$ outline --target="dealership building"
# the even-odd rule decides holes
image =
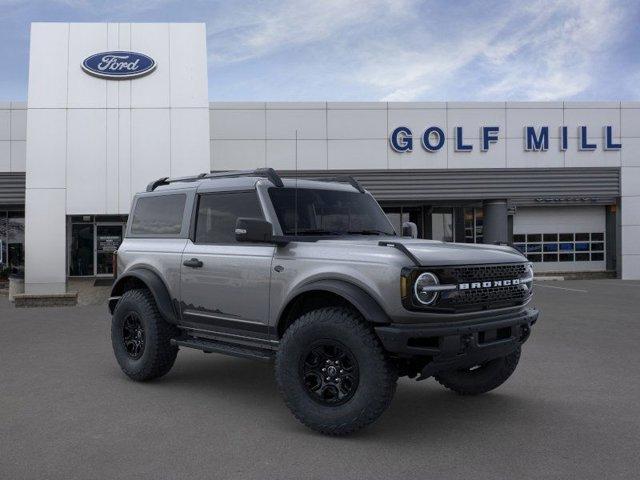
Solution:
[[[416,222],[420,238],[473,243],[509,242],[527,254],[537,272],[609,272],[625,279],[640,279],[640,102],[215,102],[216,92],[209,92],[205,24],[129,23],[34,23],[31,27],[28,100],[0,102],[0,225],[1,261],[5,268],[24,269],[27,294],[65,293],[68,278],[111,275],[111,253],[121,242],[132,196],[152,180],[211,171],[272,167],[285,174],[323,176],[352,175],[377,198],[397,229],[405,221]]]

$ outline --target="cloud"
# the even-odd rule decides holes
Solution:
[[[434,94],[439,97],[442,90],[471,99],[502,99],[547,100],[569,98],[580,94],[589,88],[598,72],[598,59],[618,35],[623,12],[609,1],[567,1],[560,3],[541,1],[526,4],[524,8],[507,9],[497,18],[486,19],[476,18],[475,22],[484,23],[485,27],[459,30],[458,34],[442,39],[426,34],[423,43],[430,46],[427,50],[404,47],[389,63],[389,53],[394,47],[388,46],[383,58],[374,58],[358,72],[368,85],[383,92],[381,100],[412,100]],[[451,86],[456,84],[475,85],[475,91],[461,91]]]
[[[283,49],[324,41],[332,42],[334,35],[350,28],[371,24],[378,15],[396,16],[408,1],[400,0],[357,0],[348,2],[341,0],[324,0],[320,2],[305,2],[286,0],[262,8],[247,8],[234,12],[234,16],[217,17],[208,23],[209,37],[211,51],[208,59],[215,64],[224,64],[240,62],[265,56]]]
[[[286,0],[256,8],[239,10],[233,15],[220,15],[208,23],[210,64],[219,67],[255,61],[283,52],[294,51],[299,64],[312,63],[319,58],[332,69],[324,73],[327,82],[337,82],[344,86],[357,86],[381,100],[452,99],[482,100],[491,99],[551,100],[577,97],[591,87],[596,76],[603,74],[598,69],[599,59],[620,34],[624,16],[624,4],[603,0],[580,0],[483,3],[467,5],[447,2],[406,0],[381,0],[345,2],[337,0],[310,3]]]

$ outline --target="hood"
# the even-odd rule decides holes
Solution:
[[[528,260],[513,247],[497,245],[454,243],[431,240],[415,239],[403,237],[381,237],[375,237],[326,240],[334,245],[345,243],[364,247],[368,250],[377,246],[380,241],[399,243],[404,245],[419,262],[421,266],[436,266],[459,265],[515,263],[520,263]]]
[[[399,243],[404,244],[409,251],[419,260],[421,266],[458,265],[483,264],[518,263],[526,261],[526,257],[510,246],[457,243],[450,243],[437,241],[410,239],[399,239]]]

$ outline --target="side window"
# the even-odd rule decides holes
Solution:
[[[235,234],[236,219],[240,217],[255,218],[263,218],[263,214],[255,191],[249,192],[202,194],[199,199],[195,237],[195,243],[216,244],[229,244],[236,243]]]
[[[186,198],[186,194],[172,194],[168,195],[159,195],[142,197],[137,200],[131,224],[131,234],[136,235],[152,236],[156,235],[163,236],[175,236],[180,234],[182,227],[183,217]]]

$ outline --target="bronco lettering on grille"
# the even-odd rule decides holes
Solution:
[[[466,283],[462,283],[458,284],[458,290],[469,290],[487,288],[499,287],[516,285],[520,285],[520,279],[513,279],[509,280],[499,280],[476,282]]]

